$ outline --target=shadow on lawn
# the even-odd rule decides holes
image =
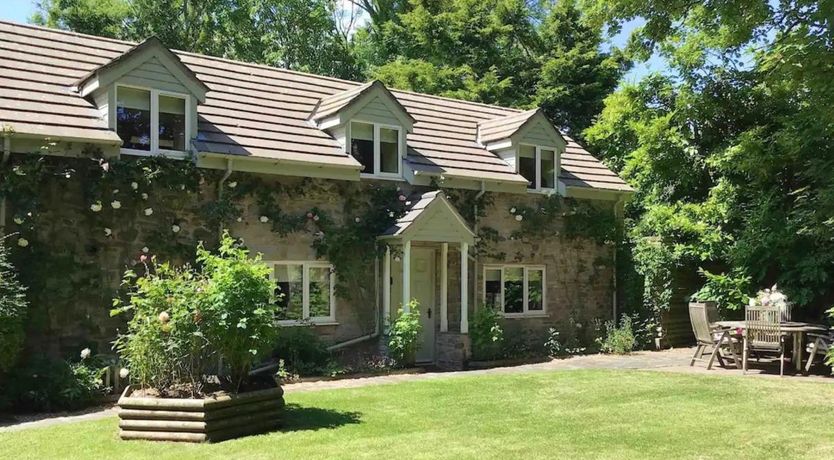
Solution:
[[[296,404],[288,404],[285,408],[283,417],[284,422],[279,431],[300,431],[338,428],[345,425],[361,423],[361,413],[357,412],[344,412],[327,409],[311,407],[303,407]]]

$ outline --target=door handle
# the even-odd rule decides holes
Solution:
[[[431,307],[430,309],[429,307],[427,310],[428,319],[431,319],[432,311]]]

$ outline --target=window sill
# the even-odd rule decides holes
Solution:
[[[330,319],[326,320],[278,320],[274,323],[279,326],[295,327],[302,326],[338,326],[340,323],[334,320],[328,320]]]
[[[550,316],[545,312],[530,312],[528,313],[502,313],[501,316],[507,319],[514,319],[535,318],[542,318]]]
[[[391,174],[389,175],[381,175],[365,173],[360,173],[360,179],[377,180],[384,180],[400,182],[405,182],[405,179],[400,175]]]
[[[145,157],[163,157],[165,158],[182,160],[188,157],[188,152],[182,151],[159,150],[155,152],[149,151],[120,148],[120,154]]]
[[[550,188],[542,188],[540,189],[527,189],[527,192],[532,194],[547,195],[551,195],[556,193],[556,189]]]

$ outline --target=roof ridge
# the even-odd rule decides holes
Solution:
[[[127,45],[136,45],[140,42],[135,42],[88,34],[51,27],[0,19],[0,24],[4,24],[32,29],[49,31],[66,35],[74,36],[98,40]]]
[[[404,93],[436,99],[473,105],[484,107],[508,110],[515,112],[524,112],[520,109],[497,105],[465,100],[466,99],[459,99],[448,97],[423,93],[407,90],[391,88],[390,91],[393,93]]]

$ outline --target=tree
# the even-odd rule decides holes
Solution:
[[[130,13],[130,8],[127,0],[43,0],[37,4],[37,9],[30,21],[35,24],[56,28],[71,30],[82,33],[113,38],[122,38]]]

